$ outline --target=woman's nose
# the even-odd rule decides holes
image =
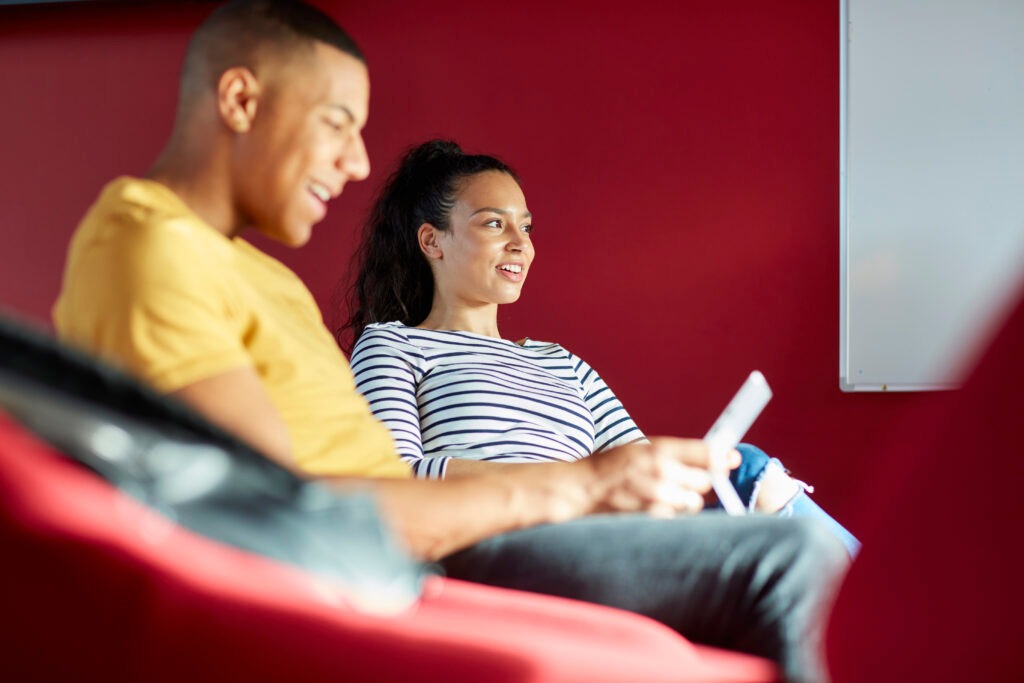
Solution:
[[[524,250],[529,243],[529,236],[518,229],[513,229],[510,236],[507,247],[510,250],[520,252]]]

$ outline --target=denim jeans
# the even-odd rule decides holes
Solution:
[[[850,560],[843,546],[820,524],[806,518],[782,518],[772,515],[729,516],[718,511],[661,520],[645,515],[596,515],[559,524],[538,526],[493,537],[441,560],[448,576],[475,582],[577,599],[629,610],[659,620],[692,641],[762,656],[776,661],[787,681],[826,681],[828,673],[820,653],[825,613]]]
[[[730,478],[741,500],[749,510],[753,512],[761,480],[769,467],[777,467],[784,471],[785,467],[778,459],[769,457],[764,451],[750,444],[738,444],[737,449],[743,458],[740,466],[731,473]],[[805,485],[801,482],[801,490],[775,515],[783,517],[807,517],[816,520],[837,537],[846,548],[851,558],[855,558],[862,544],[846,529],[812,500],[808,494]]]
[[[787,681],[827,681],[820,651],[826,608],[859,543],[801,490],[778,514],[732,517],[712,508],[698,515],[661,520],[642,515],[599,515],[560,524],[540,526],[491,538],[441,560],[448,576],[481,583],[567,597],[630,610],[661,621],[693,641],[763,656],[778,662]],[[739,444],[742,463],[730,476],[743,503],[753,510],[761,479],[769,467],[782,467],[781,463],[753,445]]]

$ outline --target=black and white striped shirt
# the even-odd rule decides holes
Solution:
[[[521,344],[467,332],[424,330],[393,322],[368,326],[354,348],[351,361],[357,387],[369,401],[372,411],[391,431],[400,455],[420,478],[444,478],[448,460],[453,457],[500,462],[575,461],[599,451],[645,438],[614,394],[588,364],[557,344],[527,340]]]

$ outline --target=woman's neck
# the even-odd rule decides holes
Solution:
[[[441,306],[435,302],[427,318],[416,327],[426,329],[460,331],[468,332],[500,339],[497,322],[497,305],[469,308]]]

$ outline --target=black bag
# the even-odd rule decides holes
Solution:
[[[68,457],[84,465],[116,487],[192,531],[236,547],[282,561],[341,583],[354,606],[376,612],[396,612],[415,602],[427,568],[409,557],[382,522],[372,496],[364,493],[340,494],[323,484],[300,477],[209,422],[184,405],[154,391],[121,372],[61,344],[44,334],[0,317],[0,409]]]

